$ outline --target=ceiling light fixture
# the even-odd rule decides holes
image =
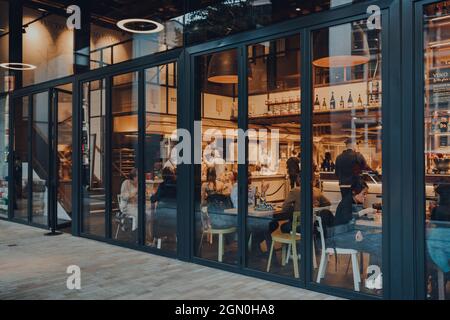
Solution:
[[[127,19],[121,20],[117,23],[117,27],[121,29],[131,33],[144,34],[148,34],[161,32],[165,28],[162,24],[153,20],[147,19],[138,19],[134,18],[132,19]]]
[[[11,70],[26,71],[33,70],[37,68],[35,65],[23,63],[1,63],[0,66],[2,68]]]

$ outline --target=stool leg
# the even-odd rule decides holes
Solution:
[[[219,235],[218,250],[218,261],[222,263],[224,251],[224,243],[223,234],[220,233]]]
[[[360,291],[359,284],[359,269],[358,262],[356,254],[352,254],[351,256],[353,273],[354,285],[354,289],[357,293],[358,292]]]
[[[296,245],[295,239],[291,246],[292,248],[292,252],[294,268],[294,274],[295,278],[299,278],[298,260]]]
[[[272,242],[270,252],[267,268],[267,272],[270,272],[271,263],[273,254],[274,246],[274,242],[272,239]]]

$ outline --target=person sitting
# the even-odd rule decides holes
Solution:
[[[132,217],[132,231],[135,231],[137,229],[138,213],[138,180],[137,171],[134,167],[131,171],[129,175],[128,174],[128,179],[124,180],[121,186],[120,197],[120,201],[119,206],[122,213]]]
[[[218,194],[222,195],[224,194],[225,186],[221,181],[217,180],[217,178],[216,171],[214,167],[208,167],[207,169],[206,178],[206,182],[203,183],[201,187],[202,203],[202,205],[207,205],[208,203],[208,198],[211,198],[212,195],[216,195]]]
[[[283,204],[282,212],[274,217],[277,221],[284,220],[289,220],[289,221],[281,225],[280,230],[284,233],[290,233],[292,230],[292,224],[293,212],[300,211],[300,199],[301,195],[300,184],[300,177],[298,177],[296,183],[296,187],[293,189],[291,191]],[[313,187],[313,208],[323,208],[332,205],[328,198],[325,197],[319,188]],[[297,232],[300,232],[300,224],[297,228]]]
[[[175,170],[170,167],[165,167],[162,171],[162,176],[163,182],[159,185],[157,190],[155,194],[153,194],[150,198],[151,203],[155,203],[163,201],[176,201],[177,196],[176,181],[176,175]]]
[[[175,170],[170,167],[167,167],[162,170],[162,176],[163,182],[158,187],[157,192],[150,197],[151,203],[155,205],[154,216],[153,222],[150,227],[152,228],[152,236],[157,239],[166,238],[176,238],[177,204],[177,183]]]
[[[255,205],[256,187],[252,185],[252,176],[251,172],[248,172],[248,205],[251,206]],[[230,197],[234,208],[238,208],[238,192],[237,173],[233,171],[233,187],[231,191]]]
[[[369,189],[368,184],[358,177],[351,185],[350,192],[347,196],[342,199],[337,208],[335,216],[325,219],[322,215],[322,220],[331,222],[324,226],[327,239],[327,246],[333,248],[344,248],[353,249],[359,252],[370,253],[370,264],[381,266],[381,229],[373,226],[360,226],[356,224],[356,220],[364,216],[376,213],[377,210],[370,208],[364,209],[364,205]]]
[[[330,152],[326,152],[321,167],[322,171],[329,172],[331,172],[335,170],[335,165],[333,161],[332,160],[331,154]]]

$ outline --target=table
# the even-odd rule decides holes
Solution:
[[[274,217],[272,216],[281,212],[281,208],[276,208],[273,210],[263,211],[255,210],[254,206],[249,206],[251,207],[248,207],[248,216],[256,218],[270,218]],[[227,214],[232,214],[237,215],[239,209],[235,208],[230,208],[223,211]]]

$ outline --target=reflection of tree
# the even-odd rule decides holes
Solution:
[[[256,24],[254,20],[254,13],[253,0],[247,1],[239,1],[227,0],[193,12],[189,14],[189,18],[186,22],[186,32],[188,35],[190,43],[202,41],[220,36],[227,36],[231,34],[255,28]]]

